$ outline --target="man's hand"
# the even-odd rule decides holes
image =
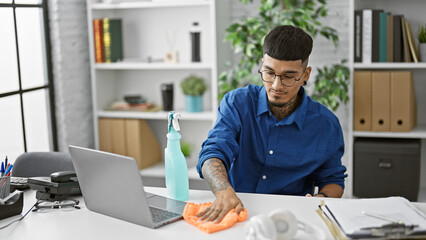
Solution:
[[[231,210],[235,208],[235,212],[238,214],[244,209],[243,204],[236,194],[232,187],[229,187],[228,189],[216,192],[216,198],[212,205],[208,208],[201,212],[195,216],[200,217],[199,221],[213,221],[216,223],[220,222],[227,213]]]
[[[228,177],[226,169],[222,161],[216,158],[212,158],[204,162],[202,169],[203,177],[208,183],[213,193],[215,194],[216,198],[212,205],[208,208],[201,212],[197,214],[197,217],[200,217],[200,220],[220,222],[223,218],[231,209],[235,208],[236,213],[238,214],[244,209],[243,205],[241,201],[237,196],[234,190],[228,181]]]

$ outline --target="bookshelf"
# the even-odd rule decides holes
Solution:
[[[426,62],[411,63],[405,62],[374,62],[367,64],[366,63],[354,62],[354,49],[355,45],[354,40],[354,11],[364,9],[381,9],[392,14],[403,15],[410,24],[415,38],[416,38],[417,27],[421,23],[426,23],[426,15],[423,13],[426,8],[426,1],[418,0],[399,1],[395,0],[351,0],[349,6],[350,26],[350,59],[349,63],[352,75],[354,71],[360,70],[385,71],[411,71],[413,75],[417,107],[417,125],[411,132],[388,132],[356,131],[353,130],[353,102],[350,103],[350,114],[349,119],[350,123],[349,136],[347,145],[348,163],[349,175],[345,192],[346,197],[353,197],[353,157],[354,149],[353,147],[355,138],[404,138],[421,139],[421,168],[420,189],[419,199],[425,199],[426,195],[425,188],[426,190],[426,150],[425,146],[426,142],[426,77]],[[353,76],[351,82],[350,99],[353,100]]]
[[[188,162],[191,178],[198,178],[194,167],[203,141],[205,140],[217,117],[217,76],[228,56],[216,50],[224,48],[221,34],[228,25],[227,11],[217,11],[217,9],[228,9],[228,1],[202,0],[152,0],[148,1],[120,0],[109,1],[93,0],[87,0],[87,9],[89,36],[91,81],[96,149],[99,148],[99,139],[98,118],[117,119],[142,119],[146,121],[153,132],[163,152],[166,145],[167,123],[167,111],[147,112],[125,111],[114,111],[106,110],[113,101],[123,101],[124,95],[138,94],[157,106],[162,106],[161,83],[173,83],[174,91],[174,111],[182,113],[182,117],[180,122],[182,139],[192,144],[194,148],[192,155]],[[105,17],[122,20],[123,61],[108,63],[95,63],[94,36],[92,23],[93,19]],[[185,99],[179,83],[191,74],[204,78],[207,85],[207,90],[203,96],[203,112],[195,113],[185,112]],[[193,22],[198,22],[201,29],[201,62],[191,62],[190,28]],[[161,163],[142,171],[146,176],[158,178],[164,180],[164,170]],[[178,51],[178,63],[165,63],[163,60],[172,40],[174,44],[174,50]]]

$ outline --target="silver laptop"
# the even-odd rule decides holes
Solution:
[[[152,228],[157,228],[164,225],[178,220],[182,218],[182,214],[186,203],[145,192],[143,187],[143,183],[135,159],[128,157],[101,151],[74,146],[69,146],[69,149],[85,203],[88,209],[99,213],[130,222]]]

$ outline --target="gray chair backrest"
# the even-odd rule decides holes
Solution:
[[[21,154],[15,161],[14,166],[12,172],[12,176],[23,177],[29,177],[50,176],[51,173],[62,171],[75,171],[73,165],[71,156],[69,154],[60,152],[29,152]]]

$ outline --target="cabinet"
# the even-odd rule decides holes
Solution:
[[[226,18],[216,18],[218,4],[229,4],[225,1],[203,0],[147,0],[136,1],[132,0],[112,1],[88,0],[87,5],[90,53],[91,61],[91,79],[96,146],[100,147],[99,137],[103,134],[99,131],[98,120],[103,119],[140,119],[146,121],[160,145],[163,160],[163,151],[166,146],[167,122],[167,112],[163,111],[154,112],[106,111],[112,102],[122,100],[125,95],[139,94],[157,106],[162,106],[162,100],[160,86],[165,83],[172,83],[174,87],[174,110],[183,114],[180,122],[182,139],[193,145],[194,149],[187,163],[193,172],[202,143],[216,120],[218,103],[217,98],[217,70],[224,64],[217,64],[224,61],[223,56],[217,54],[217,48],[222,48],[222,42],[223,36],[216,33],[226,28]],[[111,63],[95,63],[93,27],[92,22],[94,18],[122,19],[122,31],[123,61]],[[185,99],[179,83],[191,74],[205,78],[207,89],[203,96],[203,112],[197,113],[185,113]],[[191,63],[190,29],[193,22],[198,22],[201,29],[201,62]],[[166,63],[162,60],[169,50],[177,50],[179,59],[177,63]]]
[[[403,1],[391,0],[351,0],[349,10],[351,35],[350,38],[350,67],[353,72],[358,70],[381,71],[411,71],[413,76],[417,107],[417,125],[411,132],[385,132],[363,131],[353,131],[353,95],[354,83],[352,78],[351,83],[350,98],[352,101],[350,105],[350,118],[349,141],[346,145],[347,147],[349,176],[347,180],[345,193],[348,197],[352,197],[353,175],[353,147],[355,138],[392,138],[399,139],[403,138],[412,139],[421,139],[421,175],[420,194],[419,198],[425,199],[426,191],[426,148],[425,150],[426,131],[426,62],[412,63],[384,62],[380,63],[374,62],[369,64],[354,62],[354,49],[355,45],[354,36],[354,10],[369,9],[381,9],[394,15],[403,15],[410,24],[415,38],[418,25],[426,23],[426,15],[423,13],[426,8],[426,1],[414,0]]]

